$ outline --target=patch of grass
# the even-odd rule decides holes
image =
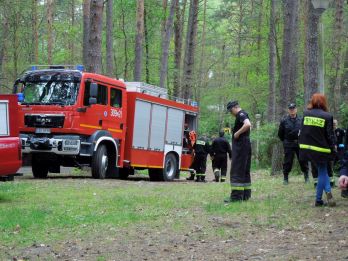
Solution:
[[[248,202],[224,205],[223,197],[229,196],[230,190],[229,184],[213,183],[187,183],[175,182],[171,183],[141,182],[128,182],[116,180],[48,179],[49,180],[19,179],[13,183],[0,183],[0,232],[1,244],[5,246],[18,246],[30,245],[34,243],[48,243],[56,241],[93,235],[97,235],[111,228],[116,229],[142,224],[160,230],[166,228],[185,233],[192,228],[187,224],[202,226],[208,233],[198,235],[203,238],[212,235],[216,235],[221,238],[228,238],[232,233],[234,238],[238,237],[245,225],[259,227],[296,228],[304,218],[309,218],[315,210],[309,207],[312,203],[314,192],[312,185],[304,185],[301,177],[292,177],[288,186],[283,186],[280,178],[272,177],[266,172],[261,172],[254,176],[252,199]]]

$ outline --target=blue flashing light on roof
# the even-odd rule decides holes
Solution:
[[[32,65],[31,68],[32,72],[33,71],[37,70],[37,66],[36,65]]]
[[[76,65],[76,69],[82,72],[84,71],[84,66],[82,65]]]

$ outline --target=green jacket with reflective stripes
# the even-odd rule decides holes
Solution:
[[[305,111],[302,122],[299,139],[300,155],[300,159],[302,160],[318,162],[326,162],[332,160],[334,153],[334,148],[335,142],[333,126],[333,117],[331,114],[320,109],[313,109]]]

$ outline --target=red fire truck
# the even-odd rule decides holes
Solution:
[[[184,123],[192,130],[196,130],[198,109],[196,102],[170,99],[165,89],[143,83],[134,82],[128,83],[97,74],[85,72],[79,68],[69,68],[58,66],[52,66],[47,69],[41,69],[33,68],[25,73],[15,82],[14,91],[20,99],[19,119],[23,156],[30,156],[33,175],[37,178],[46,178],[49,172],[54,173],[60,173],[60,166],[72,166],[77,167],[90,166],[93,178],[117,177],[125,178],[134,173],[134,169],[149,169],[150,180],[162,180],[169,181],[179,176],[179,170],[188,170],[192,160],[191,150],[183,146]]]
[[[18,170],[21,166],[22,162],[21,159],[21,145],[19,137],[18,124],[18,118],[17,114],[18,112],[17,95],[0,95],[0,176],[8,178],[13,176]]]

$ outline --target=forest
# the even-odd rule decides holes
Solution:
[[[196,100],[200,103],[200,132],[209,135],[216,134],[222,127],[230,127],[232,120],[225,112],[225,105],[230,100],[239,100],[242,107],[249,112],[251,119],[255,121],[255,114],[261,114],[261,124],[277,123],[286,111],[286,103],[296,102],[301,113],[312,93],[322,91],[328,96],[330,109],[345,127],[348,123],[348,108],[345,102],[348,95],[348,1],[340,0],[330,1],[326,10],[315,9],[311,0],[128,0],[1,0],[0,5],[0,93],[11,93],[14,80],[32,65],[63,64],[83,64],[87,71],[96,72],[127,81],[140,81],[167,88],[171,95]]]

